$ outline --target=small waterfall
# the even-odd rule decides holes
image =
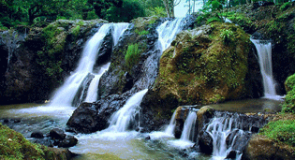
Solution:
[[[99,30],[87,43],[83,51],[82,56],[78,65],[78,66],[74,72],[67,78],[65,82],[57,91],[53,97],[51,102],[50,105],[53,106],[71,106],[71,104],[80,86],[84,79],[88,74],[93,72],[93,68],[95,64],[98,51],[106,35],[112,30],[112,34],[114,41],[115,46],[119,39],[122,34],[127,28],[129,25],[128,23],[124,23],[114,24],[110,23],[112,24],[104,24]]]
[[[160,25],[157,29],[157,31],[159,35],[159,41],[161,45],[161,50],[162,52],[168,48],[178,32],[181,31],[181,23],[183,19],[184,18],[178,18],[172,21],[167,21]]]
[[[223,112],[216,112],[214,118],[212,118],[205,128],[205,132],[209,134],[213,141],[213,159],[220,160],[225,159],[228,155],[233,156],[238,160],[242,158],[242,153],[251,137],[252,132],[257,133],[262,126],[267,122],[263,117],[257,116],[249,116],[242,114]],[[235,154],[229,154],[233,152]]]
[[[176,124],[175,115],[176,117],[176,112],[175,110],[171,118],[169,125],[166,127],[165,132],[165,133],[169,135],[173,135],[174,137],[174,131]]]
[[[95,76],[91,82],[88,89],[87,94],[87,98],[86,96],[85,102],[95,102],[97,100],[97,96],[98,88],[99,81],[102,75],[109,69],[110,63],[106,63],[108,64],[103,65],[100,70]]]
[[[197,115],[196,112],[192,111],[191,111],[188,116],[186,120],[185,121],[183,129],[181,136],[181,138],[179,139],[186,141],[195,141],[195,128],[197,119]]]
[[[258,54],[260,68],[263,80],[264,94],[264,98],[278,100],[282,98],[281,96],[277,95],[275,88],[276,84],[276,83],[273,77],[272,64],[272,53],[271,42],[269,41],[255,40],[251,38],[252,39],[250,39],[255,46]]]
[[[128,99],[126,103],[122,108],[112,115],[110,122],[110,125],[108,129],[109,129],[112,131],[119,132],[123,132],[128,130],[129,126],[136,122],[136,117],[139,113],[140,109],[140,104],[145,94],[147,93],[148,89],[144,89],[144,90],[138,92]]]

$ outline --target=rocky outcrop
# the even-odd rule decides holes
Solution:
[[[235,12],[235,16],[228,17],[235,23],[243,27],[248,33],[252,34],[256,32],[261,35],[260,38],[264,39],[268,39],[272,40],[272,54],[274,78],[277,82],[277,86],[276,89],[279,94],[285,94],[286,92],[284,87],[284,83],[288,76],[292,75],[295,71],[294,57],[295,51],[294,47],[295,39],[294,33],[295,31],[294,23],[295,19],[295,4],[294,2],[290,5],[284,9],[279,5],[272,5],[271,2],[264,2],[258,3],[259,2],[249,5],[243,5],[227,9],[227,11]],[[251,66],[248,68],[251,70]]]
[[[77,64],[85,42],[92,36],[105,21],[100,20],[84,21],[79,20],[75,21],[59,20],[50,24],[44,28],[30,28],[5,31],[0,33],[0,48],[1,52],[0,61],[3,62],[0,68],[1,75],[0,78],[1,83],[0,88],[1,89],[0,96],[1,103],[25,103],[49,99],[50,94],[55,88],[59,86],[63,79],[69,75],[75,68]]]
[[[231,24],[222,24],[206,25],[190,31],[184,31],[178,34],[176,38],[171,45],[163,54],[160,61],[160,65],[159,74],[154,86],[148,92],[143,101],[144,109],[151,113],[150,115],[156,116],[152,118],[155,121],[163,119],[163,117],[169,117],[171,110],[175,109],[178,105],[206,104],[222,102],[228,100],[239,99],[245,97],[249,91],[247,89],[252,87],[245,87],[248,70],[248,56],[251,45],[249,39],[249,35],[244,32],[241,28]],[[225,42],[222,36],[223,32],[231,32],[233,40],[229,43]],[[160,115],[159,118],[155,115]]]
[[[242,159],[245,160],[255,160],[266,159],[279,160],[283,159],[286,160],[290,160],[295,159],[294,150],[292,147],[282,144],[276,142],[264,136],[260,135],[253,135],[243,155]]]

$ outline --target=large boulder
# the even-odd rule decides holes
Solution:
[[[241,28],[232,24],[227,24],[215,23],[217,24],[205,25],[190,31],[184,31],[179,33],[169,48],[165,50],[160,60],[160,65],[159,74],[154,86],[149,91],[143,100],[143,104],[147,104],[146,106],[151,112],[158,111],[153,115],[160,115],[164,117],[171,114],[171,110],[175,109],[179,105],[202,104],[206,104],[222,102],[226,100],[230,100],[239,99],[247,96],[248,88],[252,87],[246,87],[246,76],[248,72],[248,54],[250,51],[251,44],[249,40],[249,35],[244,32]],[[222,34],[231,34],[233,40],[228,43],[226,39],[222,39]],[[159,117],[153,119],[163,119]]]
[[[282,144],[280,144],[262,135],[253,135],[250,140],[243,155],[243,159],[246,160],[259,160],[263,159],[280,160],[290,160],[295,159],[294,150],[292,147]]]

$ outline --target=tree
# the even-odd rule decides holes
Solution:
[[[162,0],[164,4],[167,14],[169,18],[173,18],[175,16],[174,13],[174,7],[178,5],[181,1],[182,0]]]

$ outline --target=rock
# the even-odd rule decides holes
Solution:
[[[273,2],[263,1],[260,1],[253,3],[253,9],[256,9],[260,7],[265,6],[274,5],[274,3]]]
[[[198,109],[197,116],[197,121],[198,127],[198,131],[201,131],[204,127],[205,124],[209,122],[209,118],[212,118],[214,114],[215,110],[211,107],[207,106],[202,107],[199,111]]]
[[[64,160],[69,160],[76,156],[77,155],[73,153],[67,149],[59,148],[55,148],[47,147],[47,149],[43,149],[44,153],[45,153],[44,158],[47,159]]]
[[[203,130],[200,132],[199,133],[198,138],[198,142],[201,152],[205,153],[206,154],[211,154],[213,150],[213,140],[209,133],[207,131]]]
[[[236,159],[237,153],[236,151],[230,151],[226,157],[225,159]]]
[[[244,153],[242,159],[245,160],[258,160],[263,159],[282,160],[280,159],[286,160],[290,160],[295,159],[294,151],[292,147],[283,144],[279,144],[273,140],[261,135],[253,135],[250,140]]]
[[[67,135],[66,138],[59,143],[58,146],[59,147],[67,148],[75,146],[78,142],[78,140],[73,136]]]
[[[63,140],[65,139],[66,135],[64,131],[62,129],[58,128],[55,128],[51,130],[49,134],[50,137],[54,139]]]
[[[44,138],[44,137],[43,133],[39,131],[36,131],[32,133],[31,136],[31,137],[36,138]]]

